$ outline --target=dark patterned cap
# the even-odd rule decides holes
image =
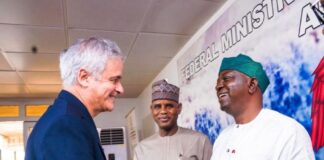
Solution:
[[[152,88],[152,101],[164,99],[171,100],[177,102],[179,101],[179,88],[176,86],[172,84],[170,84],[164,79],[162,80],[160,80],[153,83]]]

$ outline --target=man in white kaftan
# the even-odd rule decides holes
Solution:
[[[212,160],[314,160],[314,155],[308,133],[301,125],[294,120],[275,111],[267,109],[262,109],[255,119],[248,123],[244,124],[234,124],[225,129],[219,136],[214,144]]]
[[[260,63],[256,62],[246,55],[239,54],[237,57],[224,58],[221,64],[219,75],[215,89],[218,97],[221,109],[234,117],[235,123],[224,130],[221,133],[217,138],[214,144],[213,153],[211,160],[314,160],[315,158],[311,143],[310,138],[306,130],[296,121],[278,112],[262,108],[262,95],[270,83],[268,78]]]

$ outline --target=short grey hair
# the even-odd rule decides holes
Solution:
[[[78,71],[83,68],[87,71],[93,76],[98,79],[101,79],[102,74],[109,59],[117,57],[121,58],[124,61],[125,58],[122,53],[120,49],[116,43],[110,40],[101,38],[92,37],[87,39],[79,39],[77,42],[61,53],[60,58],[60,68],[61,78],[63,82],[64,87],[75,85],[76,83]]]

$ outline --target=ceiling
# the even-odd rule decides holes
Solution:
[[[136,98],[143,90],[202,25],[223,5],[226,0],[111,0],[0,0],[0,94],[0,98],[44,97],[55,97],[61,88],[61,81],[59,75],[59,53],[73,43],[76,39],[97,36],[115,40],[127,57],[122,82],[126,93],[120,97],[129,98]],[[32,52],[32,47],[37,47],[37,53]]]

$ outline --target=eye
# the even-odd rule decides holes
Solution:
[[[118,83],[118,79],[114,79],[110,81],[114,84],[117,84]]]
[[[116,84],[120,82],[121,81],[121,77],[113,77],[108,80],[114,84]]]
[[[172,109],[176,107],[172,104],[167,104],[165,105],[167,109]]]
[[[152,105],[152,109],[155,110],[160,110],[161,109],[161,105],[157,104],[156,105]]]
[[[234,77],[227,75],[223,77],[223,80],[226,81],[230,80]]]

